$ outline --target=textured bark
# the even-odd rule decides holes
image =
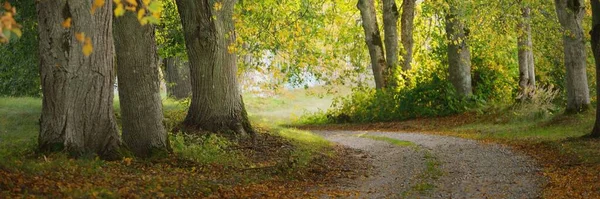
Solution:
[[[228,47],[235,43],[235,30],[232,17],[236,0],[224,0],[220,2],[222,6],[220,10],[215,10],[214,1],[208,0],[176,0],[183,26],[190,67],[192,91],[192,100],[187,117],[184,122],[185,126],[192,129],[216,132],[232,131],[242,135],[253,132],[248,119],[240,93],[237,78],[236,52],[229,52]]]
[[[365,40],[369,51],[373,73],[377,89],[385,88],[386,84],[386,61],[384,55],[384,50],[383,45],[378,26],[374,4],[374,0],[359,0],[357,6],[360,11],[362,20],[362,24],[365,34]]]
[[[172,98],[178,99],[182,99],[187,98],[191,96],[191,88],[189,62],[185,61],[180,58],[176,57],[171,57],[163,59],[163,73],[165,76],[165,80],[167,84],[167,95]]]
[[[413,53],[414,41],[413,36],[414,22],[415,12],[416,0],[403,0],[402,6],[401,25],[401,41],[404,48],[403,61],[402,69],[405,71],[412,69],[411,63],[413,58]]]
[[[582,25],[582,20],[585,14],[585,9],[584,0],[555,0],[556,11],[561,25],[564,31],[563,35],[564,55],[564,60],[566,68],[566,78],[567,82],[566,86],[567,92],[567,112],[580,112],[588,109],[590,102],[589,91],[586,72],[586,59],[585,40]]]
[[[395,72],[397,70],[398,62],[398,57],[399,53],[398,48],[398,21],[399,15],[398,8],[396,4],[395,0],[383,0],[383,18],[384,30],[385,54],[387,66],[387,74],[383,74],[388,77],[387,78],[388,87],[396,87],[397,81],[396,83]]]
[[[592,0],[591,3],[593,20],[592,18],[592,31],[590,32],[592,41],[592,46],[593,54],[595,59],[596,75],[596,80],[597,82],[596,87],[597,91],[600,91],[600,84],[597,83],[600,79],[600,1]],[[596,112],[596,119],[594,127],[590,135],[591,137],[596,138],[600,138],[600,103],[597,103]],[[600,92],[597,92],[597,99],[600,99]]]
[[[523,95],[522,100],[529,98],[533,93],[535,86],[535,72],[533,50],[532,38],[531,34],[530,15],[530,7],[526,7],[522,9],[522,21],[518,25],[518,48],[519,70],[519,88]]]
[[[91,1],[68,0],[42,0],[37,2],[40,58],[40,68],[43,97],[43,105],[40,123],[39,142],[39,151],[53,151],[64,147],[72,156],[76,157],[86,154],[96,154],[105,159],[115,159],[120,157],[119,148],[121,143],[118,133],[113,111],[114,55],[112,29],[112,1],[107,1],[106,5],[96,10],[95,14],[90,14]],[[94,51],[88,58],[82,54],[82,44],[75,39],[75,33],[83,32],[92,39]],[[60,25],[69,16],[73,19],[71,29],[65,29]]]
[[[117,63],[118,84],[122,121],[122,135],[125,145],[138,157],[150,157],[154,155],[166,154],[168,150],[168,144],[167,135],[163,122],[162,102],[160,95],[160,83],[157,52],[153,25],[149,25],[141,26],[135,14],[128,12],[123,16],[115,19],[115,44]]]
[[[448,47],[449,78],[454,87],[459,95],[466,97],[472,95],[471,61],[471,57],[467,40],[468,37],[465,26],[458,17],[460,12],[459,7],[451,4],[449,12],[446,17],[446,29],[447,39],[449,40]]]

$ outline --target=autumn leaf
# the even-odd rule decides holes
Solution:
[[[123,6],[123,4],[118,4],[115,9],[114,11],[114,15],[117,17],[123,16],[125,14],[125,10]]]
[[[69,29],[71,26],[72,18],[68,17],[70,18],[66,18],[62,23],[62,27],[66,29]]]
[[[105,4],[105,0],[94,0],[92,6],[91,13],[94,14],[96,10],[96,9],[100,8]]]
[[[221,2],[218,2],[214,3],[214,8],[217,12],[218,11],[222,9],[222,3]]]
[[[93,49],[92,42],[90,37],[86,37],[85,40],[82,51],[83,51],[84,55],[87,57],[91,55],[93,51]]]
[[[80,33],[76,33],[75,36],[76,40],[80,42],[84,42],[85,38],[85,33],[81,32]]]

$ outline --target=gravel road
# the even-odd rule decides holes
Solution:
[[[375,168],[368,174],[359,179],[342,181],[339,186],[343,189],[359,191],[359,198],[504,198],[540,198],[544,181],[540,169],[532,159],[526,156],[512,151],[506,147],[495,144],[484,144],[471,140],[452,137],[410,133],[362,132],[338,131],[316,131],[314,132],[335,143],[364,152],[363,158],[367,159]],[[416,146],[400,146],[391,144],[385,141],[376,141],[372,137],[383,137],[412,142]],[[366,135],[372,138],[358,137],[361,135]]]

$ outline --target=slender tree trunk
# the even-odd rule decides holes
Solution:
[[[592,18],[592,29],[591,33],[592,45],[593,54],[595,59],[596,73],[596,80],[597,82],[596,87],[597,91],[600,91],[600,84],[598,83],[600,79],[600,1],[596,0],[592,0],[591,3],[593,20]],[[600,103],[597,103],[596,112],[596,119],[594,127],[590,135],[591,137],[596,138],[600,138]],[[597,92],[597,99],[600,99],[600,92]]]
[[[178,57],[171,57],[163,59],[163,73],[165,76],[165,80],[167,83],[167,96],[177,99],[182,99],[187,98],[191,96],[191,89],[189,62],[185,61]]]
[[[448,46],[449,77],[449,78],[459,95],[465,97],[472,95],[471,60],[471,56],[467,40],[468,37],[465,26],[458,17],[461,11],[459,7],[451,4],[449,12],[446,17],[446,33],[449,41]]]
[[[128,12],[123,16],[115,19],[115,43],[117,63],[118,84],[122,118],[123,140],[127,147],[138,157],[150,157],[154,155],[166,154],[168,150],[168,145],[167,134],[163,122],[162,102],[160,95],[160,83],[157,52],[153,25],[148,25],[142,26],[134,13]],[[141,6],[142,2],[139,0],[137,1]]]
[[[582,20],[585,14],[585,9],[584,0],[555,0],[557,14],[564,31],[563,40],[566,71],[566,78],[567,82],[566,86],[568,95],[567,102],[567,112],[581,112],[589,108],[590,102],[589,91],[586,72],[586,57],[585,42],[582,24]]]
[[[94,14],[90,14],[91,1],[59,0],[46,0],[37,2],[40,57],[40,67],[43,97],[43,108],[40,122],[39,145],[40,151],[53,151],[64,147],[72,156],[76,157],[86,154],[96,154],[105,159],[116,159],[120,157],[119,148],[121,144],[113,112],[114,56],[112,28],[112,1],[108,1],[104,6],[96,10]],[[94,51],[90,56],[85,56],[82,52],[82,44],[75,38],[75,34],[82,32],[92,39]],[[62,28],[61,23],[68,18],[72,18],[72,25],[70,29]]]
[[[385,51],[385,55],[387,63],[387,74],[383,74],[386,76],[388,84],[385,86],[392,87],[397,87],[397,81],[395,77],[395,71],[397,70],[398,62],[398,27],[397,29],[398,24],[399,12],[395,0],[383,0],[383,15],[384,33]]]
[[[357,6],[361,13],[362,23],[363,28],[365,33],[365,38],[367,46],[369,51],[373,73],[377,89],[385,88],[386,84],[386,61],[384,55],[384,50],[383,45],[378,26],[376,13],[373,0],[359,0]]]
[[[403,0],[402,6],[401,25],[401,41],[404,48],[403,61],[402,69],[405,71],[412,69],[411,63],[413,58],[413,51],[414,41],[413,36],[414,22],[415,12],[416,0]]]
[[[253,132],[247,117],[244,104],[240,94],[237,78],[236,54],[227,47],[234,45],[236,35],[232,17],[236,0],[226,0],[220,1],[218,6],[213,5],[217,2],[210,0],[176,0],[183,26],[190,67],[192,91],[192,101],[184,125],[192,129],[216,132],[223,132],[232,131],[242,135]]]
[[[522,92],[522,100],[530,98],[534,91],[535,85],[535,72],[533,50],[531,31],[530,18],[530,7],[526,7],[522,9],[522,21],[518,25],[518,42],[519,72],[519,84],[520,92]]]

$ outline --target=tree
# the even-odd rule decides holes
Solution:
[[[535,73],[534,60],[532,39],[531,32],[531,20],[530,15],[531,9],[527,6],[522,8],[522,21],[517,25],[518,35],[518,42],[519,76],[519,88],[522,95],[522,100],[526,99],[531,95],[535,88]]]
[[[401,41],[404,48],[403,61],[402,69],[405,71],[412,69],[411,63],[413,59],[413,51],[414,41],[413,36],[414,22],[415,12],[416,0],[403,0],[402,6],[401,27]]]
[[[183,26],[185,41],[189,59],[192,88],[192,98],[190,107],[184,123],[186,127],[194,129],[215,132],[233,132],[243,135],[253,132],[247,117],[244,104],[240,94],[237,78],[237,72],[236,55],[234,47],[236,38],[233,17],[234,6],[237,0],[226,0],[218,2],[207,0],[177,0],[176,2]]]
[[[167,152],[169,147],[168,142],[167,133],[163,124],[163,120],[162,103],[160,95],[160,87],[159,68],[155,38],[154,25],[141,25],[137,18],[135,13],[127,12],[121,17],[115,18],[115,42],[119,95],[122,120],[122,134],[123,140],[127,147],[138,157],[146,157]],[[139,5],[144,3],[138,0]]]
[[[112,0],[95,10],[94,14],[90,14],[91,1],[46,0],[37,2],[39,33],[39,44],[41,81],[43,97],[43,107],[40,121],[39,144],[40,151],[55,151],[64,148],[73,156],[77,157],[86,154],[96,154],[104,159],[115,159],[120,157],[119,150],[121,144],[113,111],[113,90],[114,80],[112,20]],[[92,43],[96,53],[86,56],[82,52],[82,48]],[[65,28],[63,21],[72,20],[69,28]]]
[[[465,97],[472,95],[471,62],[471,55],[469,50],[469,46],[467,42],[468,36],[468,32],[463,22],[459,18],[462,14],[461,7],[454,2],[452,2],[446,15],[446,36],[448,40],[448,47],[447,51],[448,55],[449,71],[449,78],[454,87],[459,95]]]
[[[600,0],[591,0],[592,16],[592,31],[590,32],[592,41],[592,46],[593,54],[595,59],[596,75],[596,81],[600,80]],[[597,104],[596,111],[596,119],[594,127],[590,135],[591,137],[598,138],[600,137],[600,104]],[[596,86],[597,91],[600,91],[600,84],[597,83]],[[597,93],[597,99],[600,99],[600,92]]]
[[[177,99],[183,99],[191,96],[191,88],[189,62],[185,61],[178,57],[174,56],[173,57],[163,58],[163,72],[167,86],[167,96]]]
[[[585,9],[584,0],[555,0],[556,11],[560,23],[563,29],[564,61],[566,69],[567,108],[566,112],[581,112],[585,110],[589,107],[590,103],[589,91],[586,72],[586,59],[585,40],[582,25],[582,20],[585,14]]]
[[[383,52],[384,49],[381,37],[380,35],[379,26],[377,22],[377,18],[373,0],[359,0],[357,6],[360,11],[362,20],[362,24],[364,31],[366,44],[368,48],[371,61],[371,65],[373,72],[377,89],[385,88],[386,84],[387,72],[386,61]]]
[[[398,32],[397,27],[398,23],[399,13],[395,0],[383,0],[383,16],[384,32],[385,52],[385,56],[387,63],[387,68],[388,74],[385,75],[388,81],[386,86],[395,87],[396,83],[394,76],[394,74],[398,65]]]

